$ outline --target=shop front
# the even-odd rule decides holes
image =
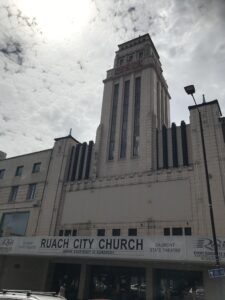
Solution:
[[[58,292],[61,286],[65,286],[65,295],[68,300],[79,299],[101,299],[124,300],[143,300],[147,299],[156,300],[205,300],[205,289],[203,277],[204,277],[204,270],[198,270],[198,268],[191,268],[190,265],[183,266],[179,264],[172,265],[156,263],[156,264],[147,263],[139,264],[139,266],[130,262],[122,262],[118,263],[108,261],[104,263],[100,261],[89,261],[87,265],[85,262],[86,267],[84,287],[84,291],[79,290],[81,274],[77,273],[81,270],[81,265],[70,263],[64,264],[54,263],[54,275],[51,281],[51,290]],[[82,296],[78,298],[79,292]]]
[[[68,300],[101,299],[124,300],[209,300],[220,300],[225,299],[225,285],[224,278],[215,281],[209,278],[208,271],[213,266],[211,252],[199,248],[191,254],[190,243],[197,244],[193,240],[185,238],[172,239],[160,237],[156,238],[144,237],[125,237],[121,238],[93,237],[39,237],[35,238],[12,238],[4,241],[0,239],[1,245],[0,249],[2,257],[0,280],[1,288],[11,288],[49,290],[64,294]]]

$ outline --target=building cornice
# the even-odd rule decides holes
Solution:
[[[77,143],[81,143],[79,141],[75,139],[72,135],[68,134],[70,135],[68,135],[64,137],[55,138],[54,140],[57,141],[64,139],[70,138]]]
[[[197,109],[197,108],[205,106],[212,105],[216,104],[217,105],[221,116],[222,116],[222,112],[221,111],[220,106],[217,99],[209,102],[206,102],[199,104],[191,106],[188,107],[189,110]]]
[[[45,152],[52,151],[52,148],[48,148],[50,149],[47,149],[39,151],[28,153],[16,156],[11,157],[1,160],[0,161],[1,162],[6,161],[6,160],[8,161],[9,160],[18,158],[23,157],[30,155],[34,155]]]
[[[109,82],[109,81],[118,79],[119,78],[122,76],[126,76],[133,73],[138,72],[145,69],[149,68],[153,68],[156,72],[157,74],[160,78],[163,84],[169,98],[170,100],[171,98],[171,97],[167,89],[168,89],[168,85],[167,85],[166,81],[161,73],[156,66],[154,62],[149,63],[144,65],[141,64],[136,66],[135,69],[131,68],[130,69],[128,68],[123,72],[116,74],[116,72],[117,68],[114,68],[107,71],[108,72],[112,71],[111,72],[115,74],[103,80],[103,83]]]

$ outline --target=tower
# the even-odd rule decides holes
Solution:
[[[168,87],[162,73],[161,65],[158,54],[152,41],[148,33],[139,37],[120,45],[115,57],[113,69],[107,71],[107,76],[104,82],[104,90],[101,117],[101,121],[97,131],[96,144],[97,164],[96,168],[97,176],[113,176],[122,175],[134,172],[139,172],[148,171],[154,168],[156,141],[156,128],[161,129],[164,124],[167,128],[170,123],[170,116]]]

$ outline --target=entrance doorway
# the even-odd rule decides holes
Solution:
[[[159,269],[161,270],[155,270],[154,273],[155,283],[154,300],[204,300],[203,277],[202,272],[193,271],[171,270],[165,270]]]
[[[54,266],[53,274],[52,287],[51,291],[52,290],[58,293],[59,293],[60,290],[62,294],[63,293],[67,300],[75,300],[77,296],[79,284],[80,272],[80,268],[81,268],[79,264],[70,264],[56,263]]]
[[[104,266],[92,266],[91,271],[90,288],[90,292],[89,299],[96,299],[100,298],[104,299],[121,300],[146,300],[146,292],[145,269],[143,268],[122,267]]]

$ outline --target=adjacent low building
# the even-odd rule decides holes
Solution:
[[[198,110],[202,116],[215,222],[221,266],[225,264],[225,177],[225,123],[217,100],[202,103],[197,106],[190,106],[190,123],[181,122],[180,126],[170,122],[170,97],[167,84],[164,78],[159,57],[150,36],[147,34],[120,45],[115,57],[113,69],[109,70],[105,78],[101,118],[95,142],[81,143],[74,139],[71,135],[55,139],[54,147],[48,150],[7,159],[0,154],[0,197],[1,231],[0,247],[1,259],[0,288],[7,288],[53,290],[58,291],[60,286],[64,286],[68,300],[103,298],[119,300],[134,299],[162,300],[167,299],[191,299],[222,300],[225,296],[225,278],[212,279],[215,262],[201,141]]]

